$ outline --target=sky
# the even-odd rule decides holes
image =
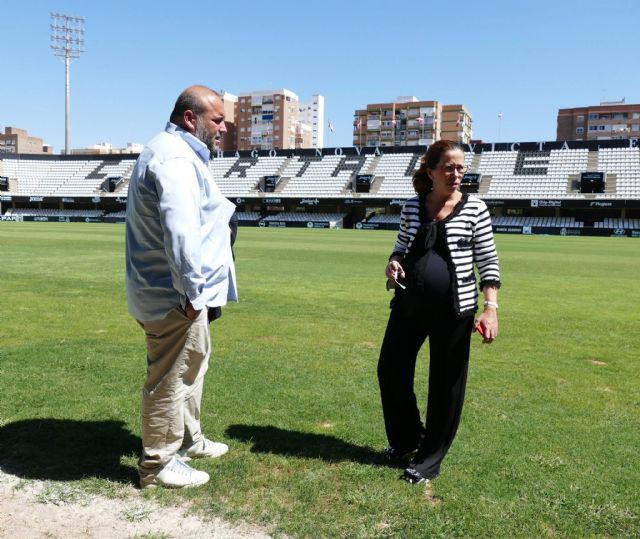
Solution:
[[[107,142],[122,148],[128,143],[144,143],[164,127],[177,95],[186,87],[196,83],[235,94],[260,90],[288,88],[303,101],[318,93],[325,96],[325,127],[330,120],[336,131],[325,130],[325,147],[352,146],[353,112],[371,103],[390,102],[402,95],[466,106],[473,118],[473,137],[488,142],[555,140],[557,109],[626,99],[626,103],[640,103],[640,71],[638,67],[637,38],[640,4],[639,0],[540,0],[533,2],[514,0],[456,1],[398,0],[394,2],[347,0],[304,1],[126,0],[91,1],[83,0],[0,0],[0,34],[4,43],[0,61],[0,127],[21,127],[52,145],[57,154],[64,148],[65,103],[64,64],[50,49],[50,12],[85,16],[85,53],[71,64],[71,148]]]

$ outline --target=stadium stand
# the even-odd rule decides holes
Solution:
[[[640,197],[640,148],[603,148],[598,153],[598,169],[607,172],[607,183],[614,179],[609,177],[615,175],[615,191],[612,196],[623,198],[636,198]]]
[[[413,189],[412,182],[413,173],[417,168],[418,161],[415,154],[403,154],[394,154],[382,155],[371,173],[380,178],[381,182],[380,186],[377,191],[377,196],[385,196],[409,198],[415,194]]]
[[[222,163],[218,164],[216,158],[210,162],[210,168],[211,172],[222,192],[227,196],[246,196],[252,192],[255,194],[260,191],[260,181],[264,176],[271,175],[278,175],[286,157],[242,157],[230,160],[224,158]]]
[[[409,197],[413,195],[412,176],[418,166],[420,154],[412,152],[361,156],[326,155],[322,156],[230,157],[213,158],[210,164],[210,169],[221,190],[229,197],[247,196],[260,193],[260,181],[264,176],[278,175],[283,179],[277,191],[283,196],[309,196],[340,197],[352,193],[352,179],[357,174],[370,174],[375,177],[373,190],[361,197]],[[537,152],[499,151],[465,154],[465,163],[469,171],[481,174],[484,181],[480,194],[488,198],[578,198],[582,196],[571,182],[579,180],[579,173],[589,171],[589,151],[585,149],[564,149]],[[107,163],[98,159],[65,161],[3,158],[4,175],[17,180],[17,188],[11,193],[35,196],[79,196],[99,193],[104,179],[110,177],[122,177],[126,183],[117,191],[125,195],[129,177],[136,159],[129,158]],[[615,180],[615,189],[604,194],[612,198],[640,198],[640,148],[603,148],[598,152],[595,169],[606,172],[608,181]]]
[[[238,222],[245,221],[258,221],[260,218],[260,214],[257,212],[237,212]]]
[[[289,212],[281,212],[277,214],[268,216],[263,219],[265,221],[271,221],[306,222],[324,222],[329,223],[330,226],[339,226],[345,216],[344,214],[332,213],[307,213],[299,212],[301,213]]]
[[[567,229],[603,234],[607,231],[640,230],[640,150],[636,141],[611,141],[584,143],[505,143],[469,145],[465,154],[465,167],[470,174],[469,187],[487,202],[492,212],[494,226],[536,229],[531,233],[554,233]],[[353,226],[367,224],[371,228],[397,228],[399,207],[406,198],[413,196],[412,178],[424,148],[342,148],[321,150],[233,152],[214,155],[210,163],[210,170],[222,192],[238,206],[239,221],[247,225],[270,226],[288,222],[293,226],[309,226],[304,222],[327,223],[331,226]],[[100,217],[123,220],[129,176],[136,156],[92,156],[81,159],[70,156],[37,156],[0,154],[0,169],[4,189],[0,194],[0,210],[5,217]],[[581,192],[581,185],[598,177],[603,192]],[[354,187],[358,176],[366,176],[368,192],[357,192]],[[278,180],[271,192],[264,192],[264,178],[270,176]]]
[[[5,159],[3,168],[6,175],[19,179],[16,194],[25,194],[39,196],[55,195],[64,196],[70,193],[79,194],[91,194],[97,191],[99,184],[88,180],[87,176],[96,169],[101,162],[97,160],[59,161],[49,161],[22,159],[18,160],[12,159]]]
[[[595,228],[605,228],[616,229],[620,228],[631,229],[640,229],[640,219],[632,219],[610,218],[606,218],[602,221],[593,223]]]
[[[49,160],[22,158],[4,158],[3,163],[3,172],[10,178],[17,179],[17,189],[13,190],[11,194],[35,196],[85,196],[98,194],[105,179],[111,176],[119,176],[128,179],[136,159],[130,158],[106,162],[100,159],[82,160]]]
[[[212,160],[210,167],[222,190],[229,197],[250,195],[258,188],[259,178],[269,174],[279,174],[283,181],[277,191],[283,196],[302,196],[341,197],[352,193],[351,179],[358,173],[374,175],[374,184],[370,193],[359,195],[364,198],[371,197],[407,198],[413,196],[412,177],[419,164],[420,153],[395,153],[378,156],[359,156],[351,158],[338,155],[312,156],[233,158],[225,157]],[[586,149],[565,149],[545,151],[498,151],[475,154],[468,151],[465,155],[465,163],[469,171],[481,174],[483,178],[480,195],[489,198],[579,198],[583,196],[576,187],[580,173],[590,170],[590,152]],[[640,149],[636,148],[601,149],[594,170],[603,170],[618,177],[618,189],[606,192],[607,197],[614,198],[640,197]]]
[[[45,209],[34,209],[16,208],[7,210],[6,215],[37,216],[62,217],[97,217],[102,216],[104,212],[100,210],[93,210],[71,209],[67,210]]]
[[[105,217],[122,218],[126,217],[126,210],[120,210],[122,211],[108,212],[105,213]]]
[[[367,222],[372,223],[386,223],[399,224],[400,220],[400,215],[376,214],[367,220]]]
[[[587,170],[588,160],[588,150],[552,150],[548,152],[490,152],[481,154],[477,172],[485,176],[489,176],[490,182],[487,189],[480,192],[488,198],[564,198],[580,196],[571,191],[570,180],[572,176]]]
[[[569,227],[575,227],[579,228],[584,226],[584,224],[572,217],[531,217],[509,216],[498,216],[492,218],[492,224],[495,226],[531,226],[556,228]]]
[[[344,195],[352,172],[348,170],[337,170],[342,157],[334,155],[328,155],[319,159],[296,156],[290,159],[290,162],[284,170],[282,176],[287,182],[280,193],[284,196],[320,196],[327,197]]]

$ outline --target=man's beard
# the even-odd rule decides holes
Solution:
[[[196,126],[194,136],[207,146],[210,152],[217,151],[218,148],[216,144],[222,137],[218,134],[211,134],[206,128],[203,121],[200,117],[196,117]]]

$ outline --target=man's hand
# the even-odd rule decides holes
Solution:
[[[198,310],[194,309],[191,303],[187,297],[186,302],[185,309],[185,313],[188,319],[193,321],[194,320],[198,317],[202,310]]]

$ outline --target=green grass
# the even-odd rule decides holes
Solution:
[[[545,537],[631,537],[640,535],[640,367],[637,359],[640,348],[640,242],[636,239],[497,236],[504,286],[499,298],[501,335],[492,346],[483,346],[474,334],[467,397],[460,430],[439,477],[427,489],[400,482],[401,469],[384,466],[379,453],[386,444],[377,390],[376,362],[388,312],[389,295],[384,289],[383,270],[395,233],[374,231],[241,228],[236,249],[241,303],[228,306],[213,327],[214,354],[205,387],[202,422],[207,435],[230,443],[231,453],[216,461],[199,461],[194,465],[211,473],[211,482],[198,489],[144,493],[170,505],[188,499],[197,513],[260,524],[273,533],[301,537]],[[139,403],[145,368],[143,334],[126,312],[124,293],[123,225],[1,223],[0,232],[2,307],[0,326],[0,467],[23,478],[56,481],[113,496],[123,496],[122,485],[135,480],[135,462],[139,447]],[[416,384],[420,402],[426,402],[427,351],[422,351]]]

